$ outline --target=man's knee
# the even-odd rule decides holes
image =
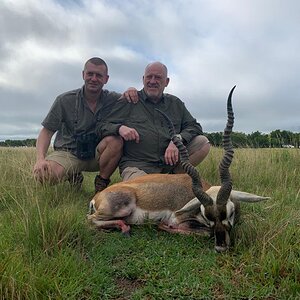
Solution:
[[[121,173],[122,180],[124,181],[138,177],[143,176],[148,174],[142,170],[135,167],[126,167]]]
[[[200,146],[201,146],[199,150],[200,151],[202,152],[204,156],[207,156],[210,150],[211,146],[210,142],[209,141],[205,136],[201,136],[201,142]]]
[[[210,149],[210,143],[206,136],[200,135],[198,135],[193,139],[187,147],[188,149],[189,155],[192,155],[198,152],[198,153],[200,152],[204,155],[206,156],[209,153]]]
[[[105,136],[100,142],[97,147],[97,151],[101,154],[105,149],[109,147],[111,149],[117,152],[122,150],[123,146],[123,141],[122,137],[118,136]]]
[[[66,173],[65,168],[56,162],[57,161],[48,160],[48,166],[47,170],[45,170],[38,172],[34,173],[35,180],[36,180],[43,184],[46,183],[55,184],[65,179]]]

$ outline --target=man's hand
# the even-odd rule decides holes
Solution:
[[[176,147],[172,141],[171,141],[168,146],[165,152],[164,159],[165,157],[165,163],[172,166],[176,164],[179,160],[179,151],[177,147]]]
[[[127,101],[131,103],[131,102],[135,104],[136,103],[139,101],[137,91],[138,90],[133,87],[129,87],[123,94],[122,96],[123,98],[125,97]]]
[[[50,165],[48,161],[44,159],[39,159],[36,163],[33,169],[34,176],[36,180],[43,181],[49,178],[50,176],[51,168],[50,170]]]
[[[137,144],[138,142],[139,144],[139,135],[137,131],[133,128],[128,127],[124,125],[122,125],[119,129],[119,135],[126,141],[131,141],[135,140]]]

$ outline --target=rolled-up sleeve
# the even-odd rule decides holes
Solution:
[[[53,104],[44,120],[43,120],[41,124],[46,128],[51,131],[55,132],[61,128],[61,126],[63,118],[63,110],[61,102],[62,98],[60,96],[58,97],[57,97]]]
[[[182,126],[181,131],[180,133],[185,143],[189,143],[195,136],[202,135],[203,133],[202,127],[197,121],[190,113],[185,106],[183,102],[182,105],[182,113],[183,111],[182,120]]]
[[[112,107],[111,111],[98,122],[96,128],[96,133],[98,137],[102,139],[103,138],[107,136],[114,135],[119,135],[119,129],[121,125],[125,124],[130,112],[130,105],[134,105],[129,103],[124,99],[120,99],[122,100],[117,101],[115,105]]]

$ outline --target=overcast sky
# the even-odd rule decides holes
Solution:
[[[233,85],[237,85],[233,98],[235,117],[235,131],[250,133],[256,131],[267,133],[277,129],[300,132],[300,0],[97,0],[0,0],[0,139],[12,139],[35,138],[41,128],[40,124],[58,94],[80,87],[83,83],[81,73],[85,61],[90,57],[99,56],[108,62],[110,79],[105,88],[121,92],[130,86],[142,89],[142,77],[145,65],[153,61],[160,61],[166,64],[169,70],[170,83],[165,91],[179,97],[202,126],[205,132],[223,131],[226,120],[226,98]]]

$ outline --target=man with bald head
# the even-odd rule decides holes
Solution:
[[[208,139],[203,136],[202,127],[190,113],[187,109],[182,101],[176,96],[164,93],[164,89],[168,86],[169,82],[167,66],[159,62],[154,62],[147,65],[143,77],[143,89],[138,92],[139,100],[137,104],[133,105],[128,104],[127,101],[119,101],[112,109],[109,115],[98,124],[97,131],[98,135],[102,138],[109,136],[121,136],[124,141],[123,155],[119,163],[120,173],[123,180],[127,180],[150,173],[180,173],[181,169],[179,165],[179,153],[177,148],[173,143],[170,138],[168,127],[162,116],[156,109],[160,110],[167,114],[172,121],[175,127],[176,133],[179,134],[189,153],[191,163],[195,166],[199,164],[205,158],[209,152],[210,146]]]

